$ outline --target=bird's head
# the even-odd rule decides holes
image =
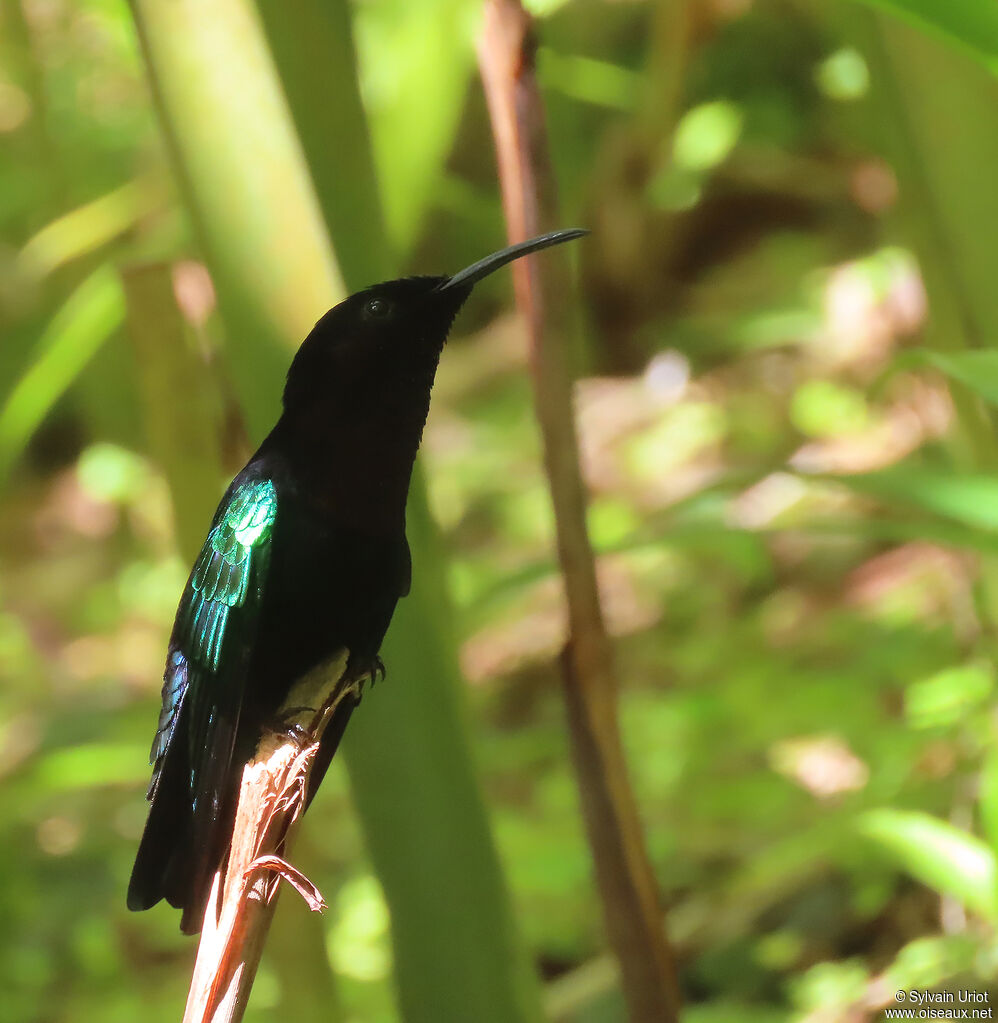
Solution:
[[[378,284],[354,294],[327,312],[317,323],[303,343],[290,368],[284,398],[287,412],[295,405],[335,402],[367,406],[374,415],[406,394],[414,397],[422,392],[428,397],[439,356],[454,318],[477,282],[511,261],[541,249],[580,237],[586,231],[571,229],[547,234],[500,250],[449,277],[410,277]]]

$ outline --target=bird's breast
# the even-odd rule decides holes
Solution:
[[[403,532],[377,535],[334,521],[319,506],[290,499],[279,503],[274,529],[271,556],[264,585],[264,598],[253,673],[268,692],[282,696],[299,677],[345,647],[364,656],[374,656],[380,645],[399,597],[408,587],[408,550]]]

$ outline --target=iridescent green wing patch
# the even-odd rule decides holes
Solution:
[[[217,672],[232,608],[242,607],[247,600],[253,571],[258,567],[258,552],[269,541],[277,509],[276,494],[272,483],[266,479],[243,483],[234,491],[207,539],[190,579],[186,600],[181,646],[188,660],[212,673]]]
[[[277,510],[277,498],[273,484],[267,480],[251,480],[237,485],[216,513],[213,526],[191,574],[178,611],[164,676],[161,715],[149,758],[154,769],[148,797],[154,797],[164,762],[184,706],[189,704],[186,729],[192,766],[197,761],[220,713],[231,719],[237,718],[240,686],[237,676],[244,665],[254,630],[269,556],[269,543]]]

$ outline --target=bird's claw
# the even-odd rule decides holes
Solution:
[[[348,662],[344,675],[344,682],[360,682],[369,681],[373,686],[379,679],[383,680],[386,676],[386,670],[384,664],[379,656],[375,655],[371,658],[362,660],[351,657]]]

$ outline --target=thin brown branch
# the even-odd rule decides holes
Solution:
[[[542,260],[524,259],[512,265],[518,303],[527,323],[536,412],[542,433],[545,465],[556,517],[558,550],[568,607],[569,639],[561,662],[574,764],[610,942],[620,964],[622,986],[633,1023],[667,1023],[678,1019],[679,997],[674,963],[621,746],[616,707],[617,681],[599,600],[593,555],[585,523],[586,498],[580,470],[572,400],[572,374],[565,341],[572,318],[564,259],[551,252]],[[479,62],[494,133],[509,238],[512,243],[555,226],[553,180],[547,157],[542,104],[533,73],[530,19],[517,0],[488,0],[479,45]]]
[[[237,1023],[242,1019],[262,952],[282,878],[293,885],[312,910],[320,911],[326,906],[316,886],[285,860],[295,827],[304,810],[310,770],[323,733],[335,707],[343,698],[352,698],[357,683],[343,683],[344,659],[311,673],[295,686],[279,713],[288,730],[264,735],[253,758],[244,769],[227,865],[216,876],[206,912],[183,1023]]]

